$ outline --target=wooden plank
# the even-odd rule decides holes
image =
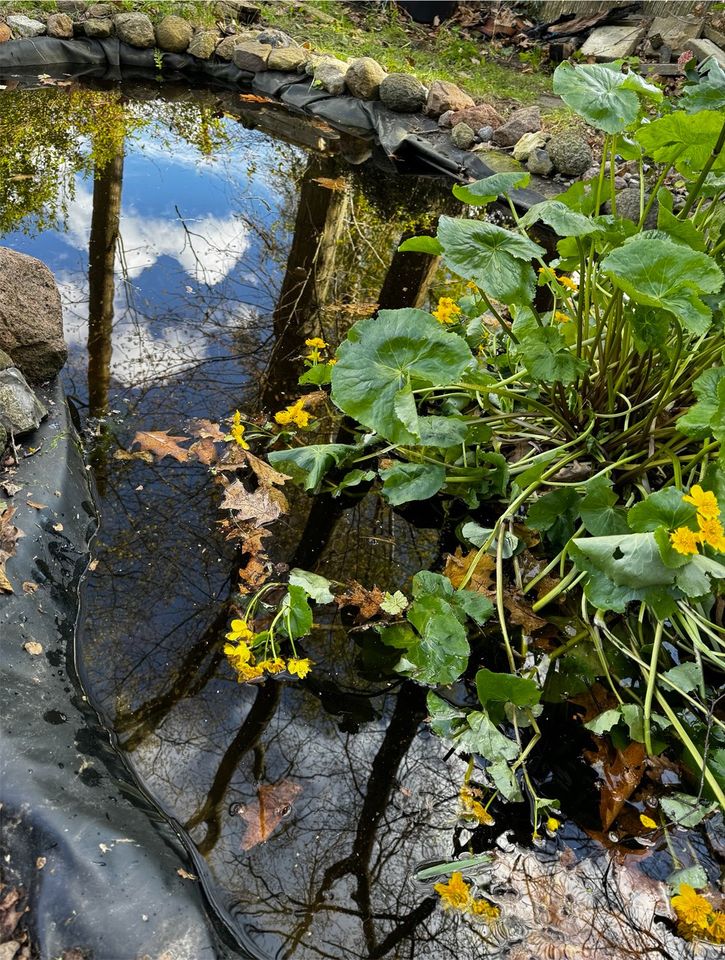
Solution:
[[[542,21],[554,20],[564,13],[573,13],[579,16],[606,10],[625,5],[626,0],[540,0],[532,4],[536,15]],[[704,13],[712,4],[713,0],[706,0],[702,2],[695,0],[645,0],[641,5],[642,16],[649,17],[660,15],[678,15],[692,13],[695,7]]]

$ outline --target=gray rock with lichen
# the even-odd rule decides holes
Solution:
[[[45,33],[46,29],[45,24],[37,20],[28,17],[24,15],[12,15],[7,17],[6,21],[8,26],[12,30],[13,36],[17,39],[29,39],[37,37]]]
[[[149,17],[142,13],[131,12],[118,14],[113,18],[115,28],[118,39],[131,46],[142,49],[151,48],[155,46],[156,39],[153,26]]]
[[[343,94],[345,87],[345,79],[348,67],[346,63],[333,58],[326,58],[316,64],[314,71],[314,83],[331,94],[337,96]]]
[[[207,30],[200,30],[194,34],[189,44],[187,52],[192,55],[200,59],[205,60],[209,59],[214,54],[219,38],[217,31]]]
[[[193,36],[192,26],[183,18],[173,15],[168,15],[162,19],[155,29],[156,45],[163,51],[175,53],[182,53],[187,51]]]
[[[529,154],[526,162],[526,166],[530,173],[541,176],[548,176],[553,171],[553,164],[548,152],[545,148],[534,148]]]
[[[381,65],[371,57],[363,57],[352,61],[346,73],[345,82],[349,92],[356,98],[364,100],[375,100],[379,98],[380,85],[386,74]]]
[[[37,428],[42,420],[47,416],[47,411],[21,373],[16,367],[11,366],[0,371],[0,423],[10,435],[21,435]]]
[[[110,37],[113,32],[113,22],[109,19],[101,19],[93,18],[83,22],[83,30],[86,37],[93,39],[105,39]]]
[[[495,130],[492,141],[495,146],[506,147],[513,147],[526,133],[537,132],[541,129],[541,119],[539,107],[531,106],[519,109],[513,112],[507,121]]]
[[[591,148],[586,140],[581,135],[571,131],[567,131],[557,136],[552,137],[547,148],[555,169],[563,175],[577,177],[583,175],[592,165],[593,156]]]
[[[398,73],[392,73],[385,76],[379,86],[379,96],[384,105],[394,112],[403,113],[415,113],[421,111],[426,102],[428,91],[418,78],[410,74]]]
[[[640,191],[638,187],[629,187],[616,193],[616,216],[638,223],[640,218]],[[644,229],[655,229],[657,225],[659,207],[656,198],[643,224]],[[612,214],[611,202],[607,201],[604,206],[604,213]],[[649,196],[645,193],[644,200],[644,206],[648,204]]]
[[[458,123],[452,129],[451,134],[451,138],[455,146],[463,150],[468,150],[473,144],[475,140],[475,133],[471,127],[465,123]]]

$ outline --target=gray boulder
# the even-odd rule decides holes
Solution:
[[[30,382],[44,382],[56,375],[67,359],[67,351],[63,336],[61,301],[52,273],[41,261],[6,248],[0,248],[0,348],[6,351]]]
[[[638,187],[628,187],[616,193],[616,213],[618,217],[638,223],[640,216],[640,191]],[[643,224],[644,229],[655,229],[657,225],[659,205],[656,198]],[[604,207],[604,212],[610,214],[612,210],[611,204],[608,200]],[[644,201],[645,207],[650,197],[645,193]]]
[[[513,149],[513,154],[514,158],[524,163],[526,162],[531,152],[535,149],[544,148],[550,138],[550,134],[542,131],[524,134],[516,144]]]
[[[99,2],[88,5],[86,13],[89,18],[100,18],[111,17],[117,11],[112,3]]]
[[[267,68],[270,70],[276,70],[290,72],[301,72],[310,55],[309,51],[303,47],[295,45],[287,47],[272,47],[269,53],[267,61]]]
[[[70,14],[78,14],[84,12],[86,8],[86,4],[85,0],[57,0],[56,6],[59,12]]]
[[[213,9],[216,16],[232,18],[240,22],[249,23],[253,23],[260,19],[261,12],[260,8],[254,4],[249,2],[242,2],[242,0],[219,0],[219,2],[215,3]]]
[[[379,96],[384,105],[394,112],[407,113],[415,113],[422,110],[426,102],[428,91],[418,78],[410,74],[398,73],[392,73],[385,76],[380,83]]]
[[[9,367],[0,371],[0,423],[10,435],[21,435],[37,428],[42,420],[47,416],[47,411],[21,373],[16,367]]]
[[[316,85],[321,87],[332,95],[338,96],[343,94],[345,90],[345,79],[348,68],[348,64],[333,58],[325,58],[318,62],[314,70],[314,81]]]
[[[73,36],[73,21],[70,16],[64,13],[56,13],[49,16],[46,24],[47,34],[51,37],[63,39],[71,39]]]
[[[548,145],[548,151],[555,168],[560,173],[566,176],[578,177],[585,173],[592,165],[593,157],[592,151],[587,141],[579,134],[569,131],[552,138]]]
[[[504,147],[513,147],[525,133],[538,132],[541,128],[541,120],[539,108],[535,106],[531,106],[518,109],[513,112],[509,119],[494,131],[492,142],[495,146]]]
[[[269,45],[273,47],[286,47],[294,44],[294,42],[290,36],[280,29],[269,28],[259,33],[256,38],[258,42]]]
[[[452,82],[436,80],[430,85],[425,111],[428,115],[436,118],[447,111],[459,111],[476,105],[473,99]]]
[[[491,140],[493,135],[494,129],[492,126],[488,125],[479,128],[476,132],[476,136],[479,141],[483,143],[489,143]]]
[[[214,30],[201,30],[194,33],[188,47],[188,53],[200,59],[207,60],[214,54],[219,38],[218,33]]]
[[[233,54],[233,62],[238,69],[255,73],[268,70],[267,62],[272,48],[268,45],[259,43],[255,41],[248,41],[235,46]]]
[[[6,23],[11,30],[15,39],[24,39],[33,38],[41,35],[46,32],[46,28],[45,24],[37,20],[28,17],[24,15],[12,15],[7,17]]]
[[[155,33],[150,19],[144,13],[127,13],[117,14],[113,19],[117,36],[121,41],[138,48],[151,48],[155,46]]]
[[[468,150],[473,144],[475,140],[475,134],[473,129],[466,123],[458,123],[452,129],[451,134],[451,138],[455,146],[463,150]]]
[[[83,28],[86,38],[105,39],[111,36],[113,32],[113,22],[109,19],[89,19],[83,23]]]
[[[526,166],[530,173],[541,176],[547,176],[553,171],[553,164],[547,150],[543,148],[534,148],[529,154],[526,162]]]
[[[354,97],[364,100],[379,100],[380,85],[386,75],[385,71],[375,59],[368,57],[363,57],[352,61],[345,76],[345,82],[349,91]]]
[[[174,53],[181,53],[186,52],[192,39],[193,33],[192,28],[186,20],[179,16],[169,15],[162,19],[155,29],[156,44],[161,50]]]
[[[215,49],[216,56],[230,62],[233,58],[234,49],[241,44],[251,41],[255,41],[257,36],[257,31],[245,31],[225,38],[219,42]]]

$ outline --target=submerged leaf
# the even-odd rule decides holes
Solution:
[[[139,445],[142,451],[148,451],[161,460],[166,456],[170,456],[180,462],[188,461],[190,454],[189,450],[181,447],[178,442],[186,442],[189,438],[182,436],[171,436],[168,431],[140,431],[135,434],[132,445]]]

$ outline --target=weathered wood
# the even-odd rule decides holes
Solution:
[[[532,11],[539,19],[548,21],[553,20],[565,13],[572,13],[580,16],[610,9],[625,5],[626,0],[538,0],[530,4]],[[704,11],[712,5],[713,0],[705,0],[698,3],[698,0],[643,0],[641,7],[642,16],[650,17],[661,15],[678,15],[692,13],[696,6]]]

